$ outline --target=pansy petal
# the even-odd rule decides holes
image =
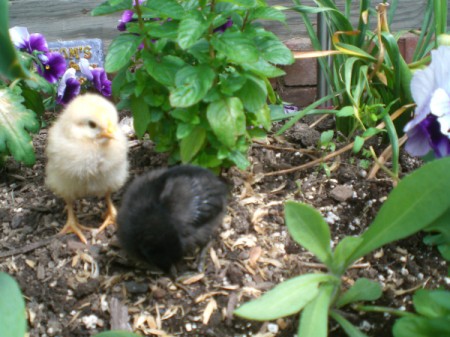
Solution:
[[[421,127],[421,125],[418,125],[412,129],[407,133],[408,138],[405,145],[405,149],[410,155],[415,156],[423,156],[432,150],[432,149],[429,143],[429,136],[425,128]]]
[[[414,102],[420,107],[427,105],[431,96],[433,92],[436,88],[434,87],[435,79],[434,73],[430,67],[422,70],[416,71],[411,81],[411,91],[413,98]]]
[[[59,77],[63,75],[66,69],[66,62],[63,56],[59,53],[55,52],[56,53],[47,53],[46,55],[48,58],[48,62],[42,64],[44,68],[38,67],[38,73],[44,77],[48,82],[52,83],[56,83]]]
[[[25,48],[30,35],[29,36],[28,28],[24,27],[15,26],[15,27],[9,29],[9,32],[11,40],[15,47],[21,49]]]
[[[446,114],[438,118],[438,121],[440,125],[440,129],[441,133],[449,138],[450,136],[450,114]]]
[[[80,93],[81,86],[77,79],[75,78],[68,78],[66,82],[65,83],[65,89],[63,93],[57,97],[57,102],[64,105],[68,103],[76,96]]]
[[[448,93],[450,93],[450,46],[441,46],[437,49],[431,51],[431,55],[432,61],[430,65],[431,70],[434,72],[435,78],[435,89],[440,87],[444,89]]]
[[[430,107],[431,113],[438,117],[442,116],[446,114],[450,114],[450,98],[443,88],[438,88],[433,94],[430,101]]]
[[[88,60],[84,58],[81,58],[79,64],[80,70],[82,74],[84,74],[89,81],[92,81],[93,77],[93,75],[91,69],[90,64]]]
[[[71,68],[68,68],[62,77],[58,86],[57,93],[58,96],[62,96],[64,92],[66,87],[66,83],[68,79],[72,78],[76,78],[76,71],[75,69],[70,67]]]
[[[30,35],[29,40],[28,52],[31,53],[35,50],[43,52],[48,52],[48,46],[47,42],[42,34],[35,33]]]

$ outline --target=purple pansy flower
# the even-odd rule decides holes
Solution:
[[[411,90],[413,98],[417,106],[415,110],[414,117],[404,128],[408,138],[405,148],[407,152],[414,156],[423,156],[432,151],[435,153],[436,157],[442,157],[450,155],[450,61],[450,47],[446,46],[441,46],[436,50],[432,50],[431,55],[432,61],[426,69],[417,71],[414,75],[411,84]]]
[[[26,27],[18,27],[16,26],[8,30],[10,35],[11,40],[16,48],[26,51],[32,55],[33,51],[48,52],[48,46],[46,41],[43,35],[38,33],[30,34],[29,33]]]
[[[231,18],[228,18],[228,19],[225,23],[218,27],[214,29],[214,32],[218,32],[222,33],[225,32],[226,29],[230,28],[233,24],[233,22]]]
[[[52,53],[46,53],[44,58],[40,58],[42,63],[42,67],[38,66],[37,69],[38,73],[45,78],[48,82],[53,83],[57,82],[57,81],[64,73],[66,69],[66,62],[63,56],[60,53],[54,52]]]
[[[62,77],[57,90],[57,97],[56,99],[57,103],[64,105],[68,103],[76,96],[80,93],[81,86],[79,82],[76,77],[76,70],[72,68],[68,68]]]
[[[112,91],[111,90],[111,81],[107,77],[106,73],[104,69],[100,67],[96,68],[89,67],[89,60],[82,58],[79,63],[80,70],[86,77],[90,81],[94,84],[94,86],[102,95],[107,97],[111,96]]]

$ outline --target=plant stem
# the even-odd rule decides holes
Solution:
[[[403,310],[391,308],[389,307],[376,306],[364,305],[355,304],[351,307],[355,310],[367,312],[376,312],[389,314],[394,315],[400,317],[415,317],[418,315]]]
[[[139,1],[136,1],[135,4],[136,14],[137,12],[138,18],[139,27],[141,31],[141,34],[145,35],[144,36],[143,45],[144,43],[144,49],[146,50],[150,49],[148,47],[146,35],[144,32],[144,23],[142,17],[142,12],[140,6]]]

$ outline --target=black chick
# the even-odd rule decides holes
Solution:
[[[154,264],[166,272],[187,253],[193,251],[196,247],[205,245],[209,240],[214,230],[221,222],[225,213],[228,190],[226,184],[207,169],[188,165],[183,165],[165,169],[161,169],[146,173],[133,181],[125,193],[117,218],[118,230],[117,234],[122,247],[131,255]]]

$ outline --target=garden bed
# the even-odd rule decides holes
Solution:
[[[373,219],[392,187],[392,181],[382,173],[371,179],[367,179],[368,170],[359,157],[346,153],[329,163],[330,177],[319,165],[285,174],[283,170],[299,166],[323,155],[316,146],[320,132],[331,127],[326,121],[311,129],[305,124],[298,124],[283,137],[269,137],[270,142],[254,143],[250,152],[251,167],[245,172],[233,168],[225,171],[222,176],[229,184],[231,190],[227,217],[206,251],[202,271],[198,271],[198,260],[191,258],[178,265],[178,277],[172,278],[152,267],[139,264],[127,257],[120,249],[112,226],[85,245],[73,235],[55,236],[65,223],[64,203],[44,186],[45,146],[47,130],[43,129],[33,138],[38,160],[31,169],[9,160],[0,175],[0,270],[11,274],[18,282],[26,299],[30,336],[68,336],[79,337],[110,329],[129,329],[148,336],[294,336],[299,317],[289,317],[268,323],[251,322],[233,317],[233,309],[293,276],[326,269],[311,254],[300,247],[290,238],[284,223],[283,204],[287,199],[305,202],[320,210],[329,223],[334,243],[346,236],[360,234]],[[356,263],[345,276],[344,285],[349,287],[360,276],[380,282],[384,289],[383,297],[375,304],[411,310],[411,294],[418,288],[446,287],[447,267],[436,250],[422,243],[423,235],[418,234],[382,248]],[[152,142],[132,140],[130,150],[130,178],[149,170],[167,165],[166,156],[154,153]],[[380,313],[364,314],[349,310],[343,314],[370,336],[389,336],[394,319]],[[103,200],[94,198],[80,201],[77,208],[81,224],[99,226],[104,209]],[[419,167],[421,162],[401,153],[402,176]],[[345,336],[335,323],[330,322],[330,336]],[[116,204],[120,205],[123,189],[114,195]],[[371,143],[379,153],[383,150],[378,141]]]

